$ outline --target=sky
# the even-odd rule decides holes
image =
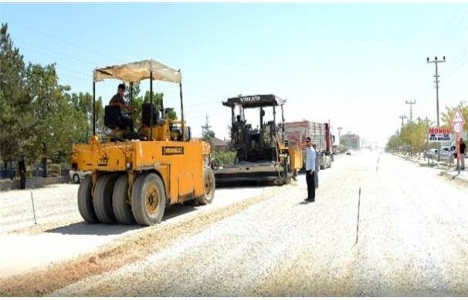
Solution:
[[[60,84],[70,85],[73,92],[92,93],[92,73],[95,68],[132,62],[147,59],[154,59],[182,72],[184,115],[195,136],[200,136],[207,117],[218,138],[228,138],[229,134],[227,127],[230,123],[230,109],[221,105],[227,98],[239,95],[273,94],[286,99],[284,114],[286,121],[308,120],[318,122],[330,122],[334,135],[353,133],[370,142],[378,142],[382,147],[401,126],[400,116],[410,117],[410,107],[406,101],[417,101],[412,107],[412,119],[428,118],[436,123],[435,63],[427,63],[427,58],[441,60],[445,56],[446,62],[438,64],[439,78],[439,111],[444,112],[446,106],[454,107],[467,99],[468,91],[468,3],[343,2],[329,3],[313,2],[304,3],[0,3],[0,23],[7,23],[10,37],[23,56],[26,63],[51,64],[55,62]],[[178,85],[154,81],[154,89],[165,94],[164,103],[166,107],[174,107],[180,116],[179,91]],[[96,84],[96,97],[102,97],[105,103],[115,94],[119,81],[109,80]],[[142,82],[142,90],[149,90],[149,82]]]

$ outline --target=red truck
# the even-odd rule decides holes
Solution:
[[[321,160],[320,167],[321,169],[330,168],[334,159],[333,156],[333,147],[334,137],[331,133],[329,123],[321,123],[304,120],[302,121],[286,122],[284,123],[285,135],[285,140],[287,140],[289,146],[301,146],[304,150],[306,147],[306,137],[310,137],[312,142],[317,145],[317,149],[321,154]]]

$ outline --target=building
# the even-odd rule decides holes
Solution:
[[[348,149],[352,149],[356,150],[360,149],[360,137],[358,136],[359,135],[347,133],[349,134],[341,135],[340,138],[340,145],[344,146]]]
[[[220,139],[216,137],[212,137],[211,139],[211,143],[214,150],[228,150],[228,142],[227,142],[224,140]]]

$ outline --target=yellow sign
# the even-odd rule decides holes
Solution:
[[[165,146],[167,147],[162,147],[162,154],[163,156],[168,155],[183,155],[184,153],[184,147],[176,146]]]

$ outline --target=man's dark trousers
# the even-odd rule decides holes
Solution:
[[[311,173],[310,171],[306,171],[306,178],[308,194],[307,200],[315,200],[315,191],[314,176],[314,172]]]

